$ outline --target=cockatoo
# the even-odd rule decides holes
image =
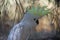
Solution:
[[[38,24],[38,19],[44,15],[48,14],[49,11],[44,9],[44,7],[39,8],[33,7],[25,13],[23,18],[18,24],[14,25],[14,26],[11,30],[8,36],[8,39],[6,40],[28,40],[28,39],[30,35],[31,34],[32,34],[31,30],[32,31],[34,30],[31,28],[35,28]]]

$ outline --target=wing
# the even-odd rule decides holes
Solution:
[[[22,28],[23,27],[19,26],[19,24],[16,25],[12,28],[7,40],[20,40],[20,37],[22,32]]]
[[[25,27],[25,25],[18,24],[16,25],[12,28],[7,40],[26,40],[27,39],[29,34],[30,34],[29,31],[29,29]]]

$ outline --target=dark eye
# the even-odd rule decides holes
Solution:
[[[39,23],[39,21],[34,18],[34,20],[38,25]]]
[[[0,14],[1,16],[1,11]]]
[[[34,22],[36,20],[34,17]]]
[[[39,22],[40,21],[36,20],[36,23],[39,24]]]

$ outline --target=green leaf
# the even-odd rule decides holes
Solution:
[[[30,13],[34,15],[41,16],[48,14],[50,11],[50,9],[45,10],[46,7],[47,9],[47,6],[42,6],[44,7],[36,6],[38,7],[31,6],[33,7],[29,10],[27,11]]]

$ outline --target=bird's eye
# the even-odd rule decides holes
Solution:
[[[39,22],[40,21],[36,20],[36,23],[39,24]]]
[[[35,17],[34,20],[38,25],[39,23],[38,18],[37,21]]]
[[[0,14],[1,16],[1,11]]]
[[[34,22],[36,20],[34,17]]]

